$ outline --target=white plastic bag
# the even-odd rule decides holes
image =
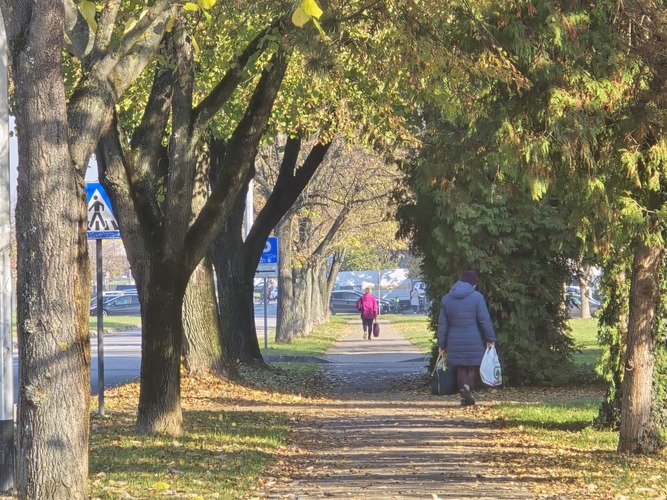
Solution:
[[[502,376],[500,363],[495,346],[491,347],[487,347],[486,351],[481,362],[480,369],[480,374],[482,382],[487,385],[492,387],[496,387],[502,385]]]

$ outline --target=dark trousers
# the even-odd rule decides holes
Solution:
[[[366,319],[362,318],[363,329],[364,333],[368,332],[369,339],[371,336],[372,338],[372,331],[373,327],[374,319]]]
[[[458,389],[462,389],[464,385],[468,385],[471,391],[475,389],[479,368],[478,366],[456,366],[457,381]]]

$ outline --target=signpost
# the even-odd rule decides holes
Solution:
[[[263,297],[264,295],[264,348],[268,349],[268,327],[267,323],[268,307],[267,278],[278,278],[278,237],[270,236],[267,240],[255,274],[259,278],[263,278],[264,282]]]
[[[97,286],[96,297],[98,352],[98,391],[99,411],[100,415],[104,415],[104,359],[103,354],[104,350],[103,337],[103,272],[102,249],[102,239],[120,239],[120,232],[107,194],[99,183],[88,183],[86,187],[88,214],[88,225],[87,238],[96,240],[96,280]]]

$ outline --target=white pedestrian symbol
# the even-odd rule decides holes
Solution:
[[[114,216],[102,197],[98,191],[95,191],[90,202],[89,203],[88,212],[92,212],[92,216],[89,217],[88,226],[88,231],[117,231],[119,228]]]

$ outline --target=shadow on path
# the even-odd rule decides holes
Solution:
[[[432,396],[427,389],[426,367],[428,360],[422,352],[397,333],[388,323],[382,323],[380,338],[363,340],[360,323],[349,327],[351,332],[334,345],[324,358],[329,362],[321,366],[329,372],[333,386],[331,400],[295,408],[296,423],[292,435],[292,451],[275,471],[275,477],[267,478],[257,497],[282,499],[323,498],[402,499],[415,498],[534,498],[515,478],[509,478],[497,469],[498,456],[485,439],[492,431],[474,418],[479,407],[461,408],[456,396]]]

